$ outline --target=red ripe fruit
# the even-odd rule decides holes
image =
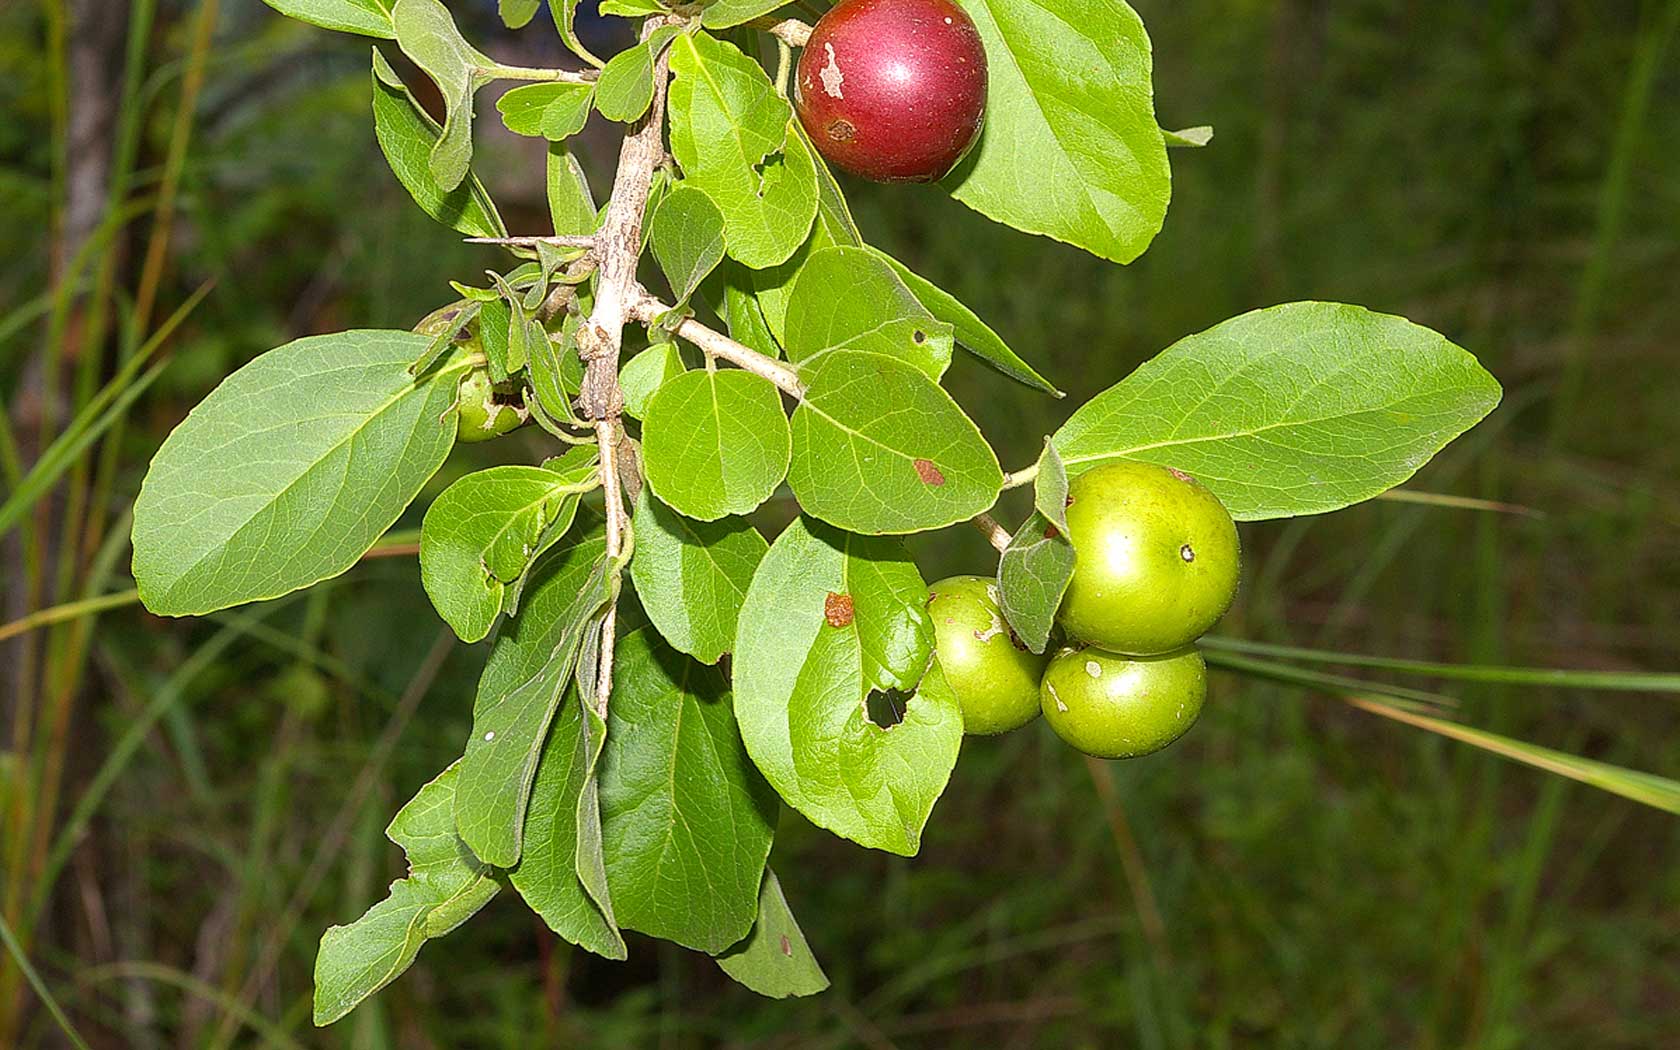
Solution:
[[[985,109],[987,89],[986,56],[980,36],[968,14],[949,0],[842,0],[817,22],[798,62],[795,104],[801,121],[821,155],[840,168],[876,182],[933,181],[949,173],[978,137]]]

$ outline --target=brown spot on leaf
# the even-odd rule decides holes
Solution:
[[[1043,534],[1045,539],[1055,539],[1060,535],[1059,531],[1054,524],[1047,524]]]
[[[852,597],[848,594],[841,594],[830,592],[825,599],[824,612],[825,621],[832,627],[842,628],[850,625],[854,619],[854,605]]]
[[[932,461],[924,458],[918,458],[913,462],[916,472],[923,483],[934,486],[942,486],[945,482],[945,477]]]
[[[784,956],[791,957],[792,953],[792,947],[788,936],[784,934],[780,936],[780,948]]]

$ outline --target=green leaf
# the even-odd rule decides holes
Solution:
[[[839,532],[801,517],[780,535],[756,571],[740,616],[734,668],[735,710],[749,754],[782,798],[816,824],[869,847],[911,856],[918,850],[920,832],[956,761],[963,731],[960,707],[932,656],[932,627],[925,610],[926,587],[899,542]],[[911,693],[900,723],[884,729],[866,715],[870,693],[885,690]]]
[[[721,306],[719,311],[725,322],[730,336],[748,347],[773,358],[782,358],[783,352],[778,340],[770,329],[761,304],[752,287],[752,278],[767,271],[751,271],[731,260],[725,260],[721,272],[724,276],[721,285]]]
[[[390,884],[389,895],[348,926],[331,926],[323,935],[315,966],[314,1023],[320,1027],[335,1022],[410,967],[425,940],[446,934],[471,917],[498,892],[499,886],[488,866],[474,856],[454,832],[453,809],[458,767],[454,764],[425,786],[396,815],[385,832],[390,840],[405,849],[410,874]]]
[[[663,502],[684,515],[706,521],[753,510],[772,494],[787,473],[790,453],[789,428],[778,391],[767,379],[738,369],[700,369],[673,378],[662,385],[649,404],[643,426],[643,464],[648,483]]]
[[[521,859],[508,878],[520,895],[556,934],[605,958],[623,960],[627,953],[606,885],[595,767],[605,740],[605,725],[580,702],[575,690],[569,693],[556,716],[541,754],[525,818]]]
[[[944,181],[955,198],[994,220],[1031,233],[1044,234],[1124,264],[1141,254],[1162,226],[1170,195],[1170,174],[1163,138],[1153,111],[1150,44],[1141,21],[1125,0],[962,0],[982,38],[988,57],[988,109],[979,143]]]
[[[374,78],[373,102],[376,136],[394,175],[424,212],[440,222],[470,236],[505,237],[507,230],[486,190],[475,175],[449,190],[443,189],[429,167],[429,156],[441,134],[439,126],[425,113],[376,47],[373,52]]]
[[[557,82],[524,85],[507,91],[496,102],[508,129],[518,134],[533,137],[542,137],[555,142],[568,138],[582,129],[588,117],[595,91],[589,84]]]
[[[672,342],[662,341],[650,345],[624,364],[620,372],[620,387],[625,400],[625,414],[640,420],[645,417],[648,403],[663,384],[686,370],[677,347]]]
[[[737,26],[785,6],[790,0],[717,0],[705,8],[701,17],[701,24],[708,29],[717,30]]]
[[[582,169],[575,157],[561,143],[551,143],[547,154],[546,177],[547,200],[555,234],[559,236],[581,236],[593,233],[598,225],[597,207]]]
[[[522,28],[530,22],[541,5],[541,0],[499,0],[499,13],[505,26],[516,30]]]
[[[1075,553],[1061,530],[1036,510],[1016,532],[1000,557],[998,574],[999,604],[1005,618],[1019,639],[1034,653],[1044,652],[1075,565]]]
[[[694,521],[662,505],[645,486],[636,503],[634,520],[635,552],[630,568],[638,596],[655,627],[677,649],[709,665],[734,648],[737,618],[750,581],[769,544],[746,520],[731,516],[712,523]]]
[[[803,129],[796,120],[789,129],[812,157],[817,190],[817,211],[808,238],[788,260],[773,267],[746,271],[768,328],[779,343],[785,340],[785,321],[789,299],[795,282],[807,259],[820,249],[837,246],[858,247],[863,245],[862,237],[837,181],[811,143]]]
[[[1500,385],[1466,352],[1436,333],[1400,318],[1342,304],[1301,302],[1250,312],[1178,342],[1079,409],[1053,437],[1071,476],[1113,459],[1134,459],[1166,465],[1188,472],[1207,485],[1239,521],[1325,512],[1368,499],[1406,480],[1450,441],[1488,414],[1501,400]]]
[[[936,381],[943,375],[951,360],[953,343],[952,326],[936,320],[883,259],[863,248],[831,247],[811,252],[801,269],[788,302],[784,343],[790,361],[799,362],[825,351],[838,348],[873,352],[915,365]]]
[[[454,444],[456,390],[468,364],[460,354],[415,379],[407,368],[432,340],[416,332],[361,330],[301,339],[265,353],[229,376],[175,429],[154,457],[133,510],[134,576],[144,605],[158,615],[195,615],[288,593],[346,571],[393,523],[441,464]]]
[[[1163,135],[1166,145],[1171,148],[1199,148],[1207,146],[1213,140],[1214,130],[1209,124],[1172,131],[1163,130]]]
[[[448,9],[438,0],[396,0],[391,13],[397,41],[404,53],[432,78],[441,93],[446,113],[442,133],[430,153],[428,168],[440,187],[447,191],[458,187],[467,174],[472,152],[473,95],[483,82],[484,71],[497,64],[467,43],[459,32]]]
[[[395,34],[391,21],[389,0],[264,0],[271,8],[282,14],[326,29],[359,34],[379,38],[394,39]]]
[[[617,54],[602,69],[595,89],[596,109],[610,120],[627,123],[638,120],[650,107],[654,89],[654,72],[657,58],[679,31],[676,26],[662,26],[653,30],[647,38]]]
[[[575,17],[579,0],[548,0],[552,18],[565,45],[576,55],[597,68],[605,65],[602,61],[586,49],[577,36],[575,29]]]
[[[732,45],[705,34],[682,35],[673,43],[670,64],[674,77],[670,87],[671,149],[687,180],[708,195],[724,215],[728,255],[751,267],[771,266],[786,260],[804,241],[816,211],[816,174],[811,152],[800,135],[791,131],[792,111],[787,101],[779,96],[762,68]]]
[[[735,721],[728,684],[721,671],[702,666],[668,648],[651,629],[641,629],[618,640],[608,734],[599,769],[602,822],[608,878],[618,919],[626,927],[710,953],[724,950],[747,934],[755,918],[760,880],[770,848],[778,807],[777,799],[745,753]]]
[[[808,389],[792,417],[793,455],[787,478],[804,511],[839,527],[870,534],[919,532],[961,522],[993,506],[1004,481],[995,456],[977,429],[946,392],[914,366],[876,354],[837,349],[806,361],[799,372]]]
[[[463,758],[455,808],[458,831],[477,855],[498,867],[511,867],[519,860],[529,792],[550,722],[569,683],[583,633],[593,615],[615,596],[619,578],[607,565],[601,533],[594,531],[567,545],[560,546],[541,559],[523,593],[520,613],[497,638],[481,678],[474,706],[473,728]]]
[[[743,941],[717,957],[718,965],[732,978],[760,995],[775,998],[812,995],[827,989],[829,981],[814,956],[788,905],[776,875],[767,867],[760,892],[757,918],[752,931]]]
[[[590,463],[565,474],[535,466],[503,465],[466,475],[448,487],[430,506],[422,524],[419,558],[422,582],[435,607],[463,641],[474,642],[485,637],[504,607],[507,589],[523,575],[532,561],[564,534],[576,513],[580,493],[596,469]]]
[[[668,9],[656,0],[601,0],[597,8],[599,14],[628,18],[636,18],[663,13]]]
[[[949,293],[916,274],[895,259],[870,246],[869,251],[888,264],[925,309],[939,320],[952,326],[957,343],[982,362],[1004,375],[1030,388],[1061,397],[1062,393],[1016,355],[1006,343],[972,311]]]
[[[1064,464],[1052,440],[1046,439],[1038,461],[1034,481],[1034,508],[1060,530],[1066,532],[1068,527],[1065,513],[1068,497],[1068,475]]]
[[[672,288],[678,306],[687,302],[699,285],[723,259],[725,247],[723,215],[704,192],[690,185],[678,185],[665,196],[652,216],[650,234],[654,256]]]

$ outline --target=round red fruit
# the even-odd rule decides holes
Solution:
[[[838,168],[880,182],[934,181],[948,173],[971,147],[980,132],[987,96],[986,54],[971,17],[949,0],[842,0],[816,23],[798,63],[795,101],[800,120],[821,154]]]

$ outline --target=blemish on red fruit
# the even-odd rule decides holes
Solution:
[[[974,23],[952,0],[842,0],[817,22],[798,62],[794,99],[802,124],[822,155],[839,168],[875,181],[931,181],[941,178],[957,164],[979,136],[986,104],[986,52]]]
[[[824,617],[829,626],[839,628],[847,627],[854,621],[854,604],[851,595],[831,592],[826,595],[824,610]]]
[[[929,459],[919,458],[914,461],[914,467],[921,481],[931,486],[942,486],[945,482],[945,477],[935,464]]]

